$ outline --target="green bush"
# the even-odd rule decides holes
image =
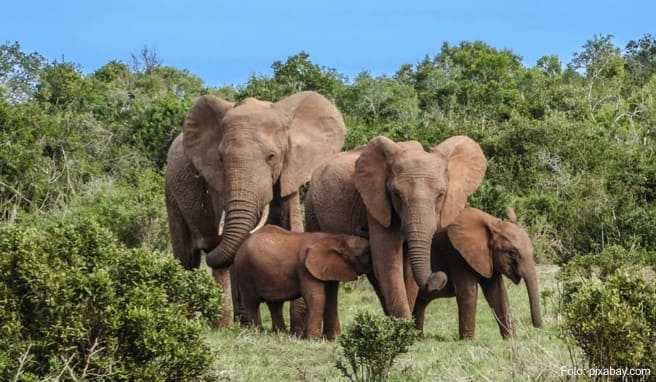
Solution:
[[[565,293],[569,293],[563,312],[563,332],[582,349],[592,367],[635,368],[645,368],[656,369],[656,287],[641,276],[639,269],[631,268],[619,268],[604,278],[591,277],[572,282]]]
[[[118,242],[108,230],[89,218],[73,215],[65,218],[33,221],[28,225],[9,225],[0,228],[0,374],[0,380],[39,380],[64,375],[73,379],[172,381],[210,378],[213,355],[200,336],[207,323],[219,314],[220,295],[210,276],[200,270],[193,272],[186,271],[170,256],[141,249],[128,249]]]
[[[336,366],[345,377],[352,381],[385,381],[388,376],[395,359],[401,354],[406,353],[418,336],[413,322],[409,320],[400,320],[383,316],[376,316],[364,311],[357,314],[352,324],[346,328],[346,332],[339,337],[338,342],[341,349],[341,357],[336,361]]]
[[[142,247],[153,250],[167,250],[169,241],[169,234],[165,207],[163,177],[159,174],[151,170],[146,170],[140,174],[117,180],[110,178],[99,179],[86,185],[80,194],[61,210],[61,215],[80,215],[95,221],[112,232],[119,241],[126,246],[132,248]]]

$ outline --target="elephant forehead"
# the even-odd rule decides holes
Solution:
[[[392,163],[391,168],[393,174],[399,177],[409,176],[412,177],[427,177],[439,179],[444,179],[447,163],[442,159],[424,152],[421,153],[406,151],[397,156]]]
[[[257,106],[248,106],[245,105],[231,109],[223,119],[222,123],[226,131],[233,130],[261,130],[282,129],[286,124],[287,118],[275,109],[268,108]]]
[[[513,223],[509,222],[502,222],[502,234],[507,241],[521,252],[522,254],[527,253],[533,253],[533,248],[532,243],[528,235],[525,230]]]

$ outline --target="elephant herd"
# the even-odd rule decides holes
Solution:
[[[338,282],[354,279],[359,274],[366,274],[386,315],[414,320],[419,329],[423,328],[425,306],[434,298],[457,297],[460,338],[473,338],[478,285],[494,312],[503,338],[514,333],[509,311],[507,294],[501,275],[505,275],[515,283],[525,279],[533,325],[541,326],[538,284],[531,240],[519,224],[512,208],[507,211],[508,221],[467,206],[468,197],[482,184],[488,162],[478,143],[465,136],[453,136],[426,151],[417,141],[395,142],[381,135],[353,151],[341,152],[346,132],[342,115],[332,103],[316,92],[299,92],[274,103],[249,98],[234,104],[209,95],[199,98],[187,115],[181,134],[173,142],[168,153],[166,180],[166,202],[174,256],[188,269],[199,267],[203,255],[224,295],[218,326],[230,325],[236,312],[243,322],[259,325],[259,304],[264,301],[271,310],[274,329],[283,329],[281,302],[294,299],[290,314],[292,331],[300,336],[333,338],[340,333],[336,302]],[[309,182],[302,216],[300,189]]]

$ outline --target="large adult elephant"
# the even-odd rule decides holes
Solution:
[[[318,93],[309,91],[294,94],[274,103],[249,98],[235,104],[209,95],[200,97],[187,115],[182,132],[173,142],[168,154],[166,180],[166,199],[172,244],[174,254],[186,268],[199,267],[202,252],[208,252],[206,262],[213,270],[214,277],[225,292],[220,325],[228,325],[232,320],[232,309],[229,274],[226,268],[230,266],[239,247],[260,219],[265,206],[271,205],[268,222],[292,230],[302,230],[302,226],[298,190],[309,179],[311,172],[327,158],[340,151],[345,138],[345,128],[342,116],[332,103]],[[225,214],[225,222],[221,239],[217,233],[221,214]]]
[[[444,282],[437,273],[431,273],[430,262],[431,241],[434,233],[447,227],[464,208],[468,197],[480,185],[486,170],[486,159],[478,144],[466,136],[454,136],[433,147],[430,152],[425,151],[420,143],[413,141],[396,143],[386,137],[376,137],[365,146],[350,152],[340,154],[314,171],[306,200],[306,229],[366,236],[370,238],[373,268],[372,282],[387,314],[409,320],[419,286],[429,291],[439,289]]]

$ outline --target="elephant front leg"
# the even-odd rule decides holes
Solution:
[[[339,286],[338,282],[330,282],[325,286],[326,294],[325,311],[323,321],[323,336],[329,340],[333,340],[341,334],[340,324],[338,314],[338,292]]]
[[[302,219],[300,203],[300,196],[298,192],[295,192],[282,199],[281,214],[281,226],[291,231],[298,232],[303,232],[304,228]],[[290,303],[290,326],[292,333],[300,337],[303,335],[304,329],[306,306],[305,302],[302,298],[298,298]]]
[[[216,283],[221,287],[223,296],[220,309],[220,315],[214,323],[215,327],[225,327],[231,325],[233,322],[233,305],[231,287],[231,279],[229,269],[218,269],[212,269],[212,275]]]
[[[322,323],[324,315],[326,299],[324,284],[314,280],[305,280],[302,285],[303,298],[307,303],[307,307],[304,338],[315,339],[320,338],[322,331]]]
[[[378,282],[383,298],[385,305],[384,309],[387,314],[397,318],[411,319],[411,314],[406,291],[404,276],[402,238],[401,234],[393,229],[388,229],[380,225],[373,217],[369,216],[368,221],[370,236],[371,253],[374,275]]]
[[[493,310],[498,324],[501,336],[505,339],[515,334],[514,328],[510,314],[509,309],[507,292],[504,286],[502,275],[496,272],[490,280],[482,280],[481,285],[485,297],[489,305]]]
[[[451,274],[455,289],[456,298],[458,307],[459,331],[460,339],[470,339],[475,336],[476,314],[476,308],[478,293],[478,283],[477,276],[473,275],[469,270],[465,268],[464,263],[458,261],[458,266],[451,266]]]

